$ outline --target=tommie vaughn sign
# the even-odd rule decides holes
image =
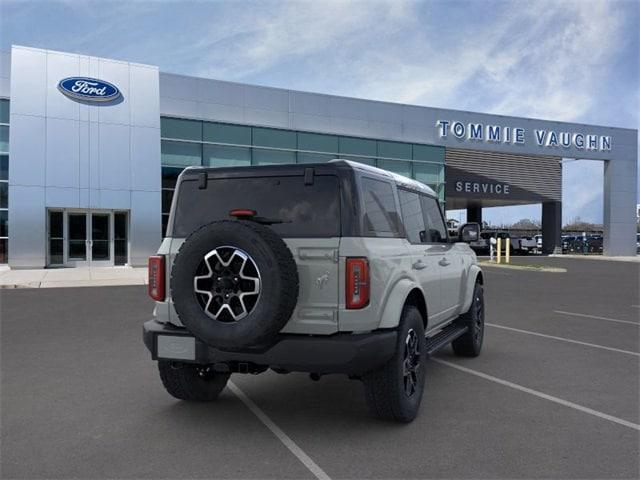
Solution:
[[[440,138],[446,138],[450,135],[458,139],[473,142],[503,143],[505,144],[524,145],[526,141],[526,129],[519,127],[515,127],[477,123],[464,123],[459,121],[437,120],[436,125]],[[584,149],[594,151],[611,151],[612,138],[609,136],[539,129],[534,129],[534,140],[538,146],[545,148],[571,148]]]
[[[71,77],[60,80],[58,84],[58,88],[64,95],[75,99],[93,102],[108,102],[118,99],[121,95],[120,90],[114,85],[108,82],[94,78],[84,77]]]

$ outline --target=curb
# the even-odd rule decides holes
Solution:
[[[148,283],[144,280],[131,280],[109,279],[104,279],[100,280],[70,281],[42,281],[11,284],[0,284],[0,290],[24,289],[55,288],[68,288],[91,287],[131,286],[142,286]]]
[[[487,266],[487,267],[507,269],[514,270],[519,270],[540,272],[557,273],[566,273],[568,269],[560,267],[549,267],[545,266],[539,267],[535,267],[522,265],[500,264],[493,263],[489,262],[481,262],[478,264],[482,267]]]
[[[549,257],[554,258],[563,259],[561,258],[570,259],[580,259],[602,261],[627,262],[625,263],[640,263],[640,253],[635,257],[619,257],[613,256],[593,255],[589,255],[557,254],[550,254]]]

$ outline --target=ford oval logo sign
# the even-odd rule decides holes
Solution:
[[[58,88],[64,95],[75,99],[93,102],[107,102],[115,100],[121,96],[120,90],[114,85],[108,82],[94,78],[82,77],[70,77],[61,80],[58,84]]]

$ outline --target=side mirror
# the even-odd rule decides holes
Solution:
[[[468,223],[461,226],[459,237],[460,241],[467,243],[478,241],[480,237],[480,225],[477,223]]]

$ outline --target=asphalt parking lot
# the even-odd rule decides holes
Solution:
[[[383,422],[368,417],[361,384],[336,375],[313,382],[304,374],[232,375],[233,392],[228,387],[216,403],[187,405],[166,395],[141,339],[141,324],[150,317],[152,306],[143,287],[110,287],[0,290],[1,340],[1,478],[315,478],[639,478],[640,411],[639,284],[640,264],[589,260],[518,258],[514,262],[547,263],[568,268],[568,273],[547,273],[486,268],[487,327],[483,354],[475,359],[458,359],[448,349],[429,362],[427,388],[419,417],[409,426]]]

